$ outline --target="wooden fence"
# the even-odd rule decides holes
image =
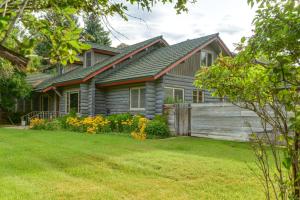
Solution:
[[[259,118],[254,112],[242,109],[236,106],[229,103],[207,103],[205,104],[185,104],[165,105],[164,110],[168,115],[168,120],[170,129],[173,135],[180,135],[204,137],[220,139],[243,141],[249,141],[249,135],[254,132],[258,133],[263,131]]]

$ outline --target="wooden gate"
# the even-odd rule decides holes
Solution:
[[[173,105],[165,105],[165,109],[164,109],[168,114],[168,120],[172,135],[191,136],[191,105],[189,104],[175,104]]]

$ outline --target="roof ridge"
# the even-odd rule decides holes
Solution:
[[[184,41],[181,41],[181,42],[170,45],[170,47],[184,43],[189,41],[200,40],[198,39],[208,38],[215,37],[219,36],[219,33],[213,33],[215,34],[211,34],[195,38],[191,39],[188,39]]]

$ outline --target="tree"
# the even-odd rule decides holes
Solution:
[[[69,62],[71,63],[77,60],[77,54],[90,47],[79,41],[81,29],[76,26],[76,24],[72,18],[73,15],[79,15],[82,13],[92,13],[97,16],[101,16],[107,20],[107,16],[118,15],[127,20],[126,12],[128,8],[124,3],[137,4],[143,9],[150,11],[151,7],[159,1],[147,0],[125,0],[124,2],[120,2],[99,0],[67,0],[63,1],[59,0],[16,0],[12,1],[8,0],[0,0],[0,57],[21,68],[26,67],[30,59],[28,51],[33,49],[37,41],[48,38],[51,43],[50,59],[51,63],[60,63],[64,65]],[[10,48],[6,46],[7,39],[11,37],[11,33],[16,27],[17,26],[27,33],[30,33],[21,38],[14,38],[19,45],[15,48]],[[67,27],[53,24],[46,19],[45,16],[49,11],[59,16],[71,25]],[[186,5],[186,1],[180,1],[178,0],[175,5],[175,9],[179,13],[187,10]],[[23,44],[25,40],[30,41],[28,46],[24,46]],[[164,3],[171,3],[171,0],[160,0]]]
[[[96,43],[102,45],[110,46],[111,44],[111,40],[109,37],[109,32],[105,31],[98,16],[97,16],[93,14],[87,14],[84,19],[84,29],[83,31],[84,41],[89,42]]]
[[[122,49],[129,46],[130,45],[128,45],[124,43],[120,43],[117,47],[118,49]]]
[[[247,0],[253,6],[255,2],[259,4],[253,24],[255,28],[254,35],[249,38],[242,38],[238,48],[240,51],[236,57],[220,57],[212,67],[202,69],[197,73],[196,78],[195,85],[200,88],[205,88],[213,92],[213,95],[222,97],[226,96],[229,100],[238,106],[254,111],[261,119],[263,130],[263,134],[253,134],[253,147],[257,160],[258,166],[262,173],[261,175],[267,199],[300,199],[300,173],[299,169],[300,155],[300,96],[299,92],[300,80],[300,39],[299,2],[291,0]]]
[[[0,83],[0,110],[11,111],[13,110],[15,104],[17,99],[28,97],[30,92],[30,88],[27,84],[24,78],[25,77],[25,73],[20,71],[16,71],[16,69],[12,67],[9,62],[2,59],[0,59],[0,78],[1,76]]]

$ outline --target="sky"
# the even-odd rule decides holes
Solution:
[[[117,37],[111,36],[112,40],[112,46],[116,46],[121,43],[132,44],[157,36],[162,35],[169,44],[173,44],[190,39],[219,32],[221,38],[232,52],[234,49],[234,43],[239,42],[241,37],[251,35],[252,26],[251,23],[255,14],[255,10],[250,8],[247,4],[247,0],[197,0],[197,2],[193,4],[188,4],[189,13],[184,13],[177,15],[175,10],[172,4],[165,5],[161,4],[157,4],[152,8],[152,12],[143,11],[136,6],[128,5],[128,14],[141,19],[129,17],[129,21],[125,21],[118,16],[110,17],[109,21],[111,25],[116,31],[111,32]],[[117,33],[118,32],[122,33],[124,36]]]

